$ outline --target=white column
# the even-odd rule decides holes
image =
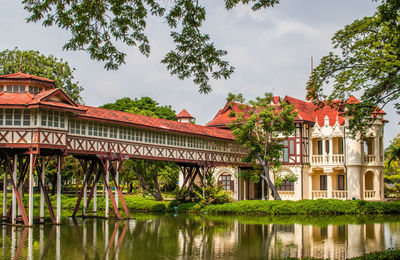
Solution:
[[[312,178],[314,176],[310,175],[308,176],[309,178],[308,184],[309,188],[309,198],[310,200],[313,199],[312,194],[313,187]]]
[[[321,139],[322,141],[322,153],[323,163],[326,163],[326,157],[325,159],[326,155],[325,140],[326,139]]]
[[[103,186],[105,190],[105,217],[108,218],[109,216],[109,196],[106,185],[104,184]],[[106,167],[105,172],[106,170],[106,176],[105,181],[108,185],[109,183],[109,160],[107,160],[106,163]]]
[[[28,225],[31,226],[33,225],[33,154],[30,154],[29,163],[29,201],[28,208],[29,216]]]
[[[58,155],[57,177],[57,193],[56,198],[57,200],[56,205],[57,203],[56,223],[59,224],[61,223],[61,161],[62,157]]]
[[[104,241],[105,243],[104,248],[106,252],[105,259],[107,260],[109,259],[108,254],[109,254],[107,248],[109,241],[109,221],[107,220],[104,221],[105,225],[104,237],[105,241]]]
[[[332,198],[332,174],[330,173],[328,174],[327,175],[327,198]]]
[[[44,218],[44,191],[40,185],[40,219]],[[45,168],[45,164],[43,160],[42,165],[42,170],[40,174],[40,179],[42,183],[43,187],[44,186],[44,182]]]
[[[97,221],[95,218],[93,221],[93,230],[92,234],[93,238],[93,247],[96,251],[97,241]]]
[[[333,153],[333,142],[332,138],[327,139],[329,140],[329,161],[331,165],[333,161],[332,162],[333,157],[332,159]]]
[[[16,223],[16,212],[17,208],[16,203],[16,196],[15,191],[13,186],[12,193],[12,208],[11,223],[14,224]],[[17,184],[18,186],[17,181],[17,164],[18,156],[16,155],[14,155],[14,161],[13,174],[13,178],[16,186]],[[19,187],[14,187],[17,188]]]
[[[119,203],[119,200],[117,188],[119,184],[119,163],[117,160],[116,166],[116,170],[115,181],[116,179],[115,188],[115,199],[117,207],[118,207]]]
[[[4,169],[3,178],[4,176],[3,181],[3,216],[4,218],[7,214],[7,174],[6,169]]]
[[[94,214],[96,217],[97,213],[97,186],[96,179],[96,175],[95,173],[94,180],[94,187],[93,202],[93,208]]]
[[[16,245],[16,228],[17,227],[13,226],[11,228],[11,259],[14,259],[15,255]]]

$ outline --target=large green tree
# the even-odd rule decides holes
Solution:
[[[12,50],[7,49],[0,52],[0,75],[16,73],[20,70],[20,62],[22,58],[22,72],[29,74],[54,80],[57,87],[62,88],[68,95],[71,99],[78,103],[84,103],[81,94],[83,87],[79,85],[79,82],[75,81],[73,73],[75,69],[70,67],[68,63],[62,59],[59,59],[52,55],[44,55],[37,51],[31,50],[19,50],[17,47]]]
[[[152,195],[157,200],[162,200],[161,189],[162,186],[174,186],[170,184],[176,185],[179,171],[179,167],[175,163],[167,162],[155,161],[136,159],[131,159],[124,163],[121,173],[121,179],[125,182],[129,182],[130,190],[132,190],[132,181],[134,180],[138,181],[141,188]],[[171,106],[162,106],[150,97],[144,97],[132,99],[128,97],[121,98],[113,103],[109,103],[102,106],[104,108],[127,112],[171,120],[175,120],[176,114]]]
[[[382,107],[392,102],[400,112],[400,105],[399,101],[400,91],[400,2],[396,0],[384,0],[374,15],[355,21],[336,33],[332,39],[335,50],[322,58],[319,65],[314,69],[307,86],[308,98],[320,104],[325,100],[331,102],[337,99],[345,99],[352,95],[361,95],[360,104],[346,104],[347,114],[353,116],[349,124],[353,134],[365,131],[373,121],[374,117],[370,117],[377,111],[377,106]]]
[[[86,50],[92,59],[105,62],[105,69],[116,69],[125,62],[126,54],[119,49],[118,41],[128,46],[136,46],[142,54],[148,56],[150,52],[150,45],[145,30],[151,17],[159,17],[169,28],[171,37],[175,45],[175,49],[167,53],[162,61],[170,72],[180,79],[193,78],[193,82],[198,85],[201,93],[207,93],[211,91],[209,83],[210,77],[217,79],[230,77],[234,69],[228,62],[222,59],[228,52],[216,48],[208,35],[200,31],[206,18],[206,8],[197,0],[176,0],[166,1],[144,0],[73,0],[69,1],[59,0],[48,0],[44,1],[30,0],[22,0],[24,7],[29,13],[28,22],[42,22],[43,26],[57,26],[71,32],[71,39],[62,47],[66,50]],[[231,9],[240,4],[251,4],[253,11],[279,4],[279,0],[223,0],[227,10]]]
[[[161,106],[158,102],[149,97],[144,97],[132,99],[128,97],[123,98],[119,99],[113,103],[108,103],[100,107],[114,110],[127,112],[149,116],[166,119],[172,120],[176,120],[176,113],[170,105]]]
[[[270,177],[270,170],[278,169],[281,165],[281,155],[283,147],[282,143],[283,139],[292,134],[295,129],[294,120],[297,114],[292,106],[284,102],[276,106],[273,102],[273,97],[271,93],[266,93],[263,97],[259,97],[246,103],[245,100],[241,94],[237,95],[229,94],[227,100],[233,102],[240,102],[239,106],[240,112],[231,114],[233,121],[229,125],[236,139],[243,147],[247,148],[248,153],[244,160],[249,163],[253,164],[254,168],[262,167],[262,173],[260,177],[265,179],[268,183],[268,187],[277,201],[281,199]]]

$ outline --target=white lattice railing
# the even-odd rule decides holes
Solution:
[[[331,156],[329,155],[312,155],[312,157],[311,159],[313,164],[343,164],[344,162],[344,155],[342,154],[336,154]]]
[[[364,199],[368,200],[372,200],[375,199],[376,191],[372,190],[365,190],[365,192]]]
[[[332,198],[337,199],[347,199],[347,190],[333,190],[332,193]]]
[[[312,193],[312,199],[316,199],[327,198],[327,191],[325,190],[313,190]]]
[[[364,155],[364,163],[375,163],[376,161],[375,155]]]

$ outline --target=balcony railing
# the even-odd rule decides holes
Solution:
[[[337,199],[347,199],[347,190],[333,190],[332,193],[332,198]]]
[[[294,199],[295,193],[294,195],[294,191],[278,191],[279,194],[282,200],[290,200]]]
[[[365,164],[373,163],[377,162],[376,161],[375,155],[364,155],[363,160]]]
[[[372,190],[365,190],[365,192],[364,199],[367,200],[371,200],[375,199],[376,191]]]
[[[327,195],[327,191],[325,190],[313,190],[312,193],[312,199],[324,199],[328,197]]]
[[[342,154],[335,154],[331,156],[329,155],[312,155],[311,160],[312,164],[326,164],[331,165],[344,164],[344,155]]]

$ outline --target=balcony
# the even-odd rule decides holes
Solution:
[[[344,163],[344,155],[342,154],[334,154],[332,155],[312,155],[311,159],[311,163],[315,165],[343,165]]]
[[[364,154],[363,159],[364,164],[372,164],[376,163],[376,160],[375,155],[365,155]]]
[[[279,194],[282,200],[293,200],[295,199],[295,195],[294,191],[278,191]]]
[[[347,198],[347,190],[332,190],[331,192],[331,196],[329,196],[329,194],[327,190],[313,190],[312,193],[312,199],[326,199],[328,198],[346,200]]]

